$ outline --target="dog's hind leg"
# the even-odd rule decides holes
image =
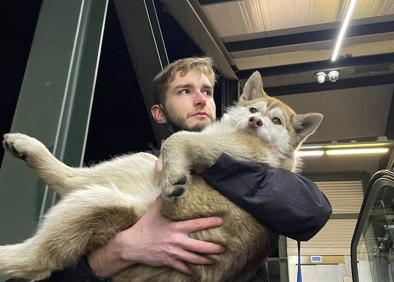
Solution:
[[[4,149],[12,153],[16,157],[25,161],[28,166],[34,170],[37,175],[54,188],[55,191],[61,195],[72,191],[76,189],[67,184],[68,179],[73,178],[75,175],[76,169],[70,167],[61,162],[54,157],[45,146],[43,143],[32,137],[19,133],[10,133],[4,135],[3,144]]]
[[[73,168],[68,166],[56,159],[42,143],[36,139],[20,133],[12,133],[4,135],[3,146],[15,156],[25,161],[29,167],[33,169],[37,175],[53,188],[56,192],[62,196],[71,192],[95,185],[112,185],[113,183],[119,187],[128,190],[132,195],[141,192],[151,192],[153,180],[156,176],[154,166],[157,158],[151,154],[143,153],[128,155],[110,161],[104,162],[92,167],[82,168]],[[127,181],[121,181],[125,179],[126,177]]]
[[[110,188],[97,187],[90,189],[77,191],[69,194],[50,210],[36,234],[31,238],[20,244],[0,246],[0,273],[10,277],[19,277],[33,279],[41,279],[46,277],[53,271],[75,264],[81,256],[88,253],[92,250],[100,247],[107,243],[116,233],[134,224],[143,213],[143,206],[140,202],[137,209],[132,206],[139,200],[126,197]],[[150,205],[146,202],[145,206]]]

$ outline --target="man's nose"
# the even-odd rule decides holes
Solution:
[[[201,91],[197,91],[195,94],[194,101],[194,105],[197,106],[197,105],[202,106],[202,107],[206,105],[206,101],[207,99],[205,95]]]

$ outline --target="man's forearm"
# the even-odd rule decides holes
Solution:
[[[122,248],[121,239],[122,233],[119,233],[105,246],[92,252],[87,258],[87,261],[91,269],[96,275],[96,276],[106,278],[111,277],[115,274],[132,265],[134,262],[130,260],[124,260],[122,257]]]

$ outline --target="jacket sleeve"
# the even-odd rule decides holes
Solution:
[[[39,282],[96,282],[110,282],[111,279],[97,277],[91,269],[87,262],[86,256],[85,256],[80,259],[76,265],[52,273],[50,277],[44,280],[40,280]]]
[[[211,167],[204,171],[201,175],[207,183],[231,201],[248,212],[258,221],[273,231],[299,241],[306,241],[312,238],[325,224],[328,220],[332,212],[331,206],[327,198],[317,187],[314,183],[304,177],[284,169],[276,168],[270,168],[264,164],[253,162],[236,161],[226,154],[222,154],[215,164]]]

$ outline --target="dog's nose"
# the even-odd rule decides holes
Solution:
[[[249,120],[249,126],[255,129],[262,126],[263,124],[262,120],[259,118],[254,117],[250,117]]]

